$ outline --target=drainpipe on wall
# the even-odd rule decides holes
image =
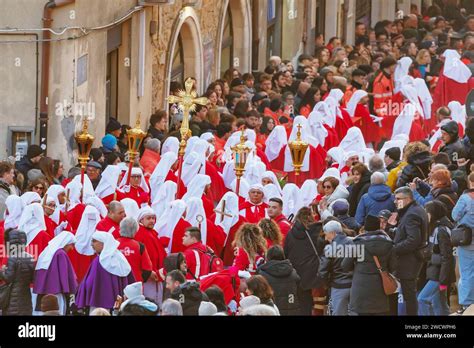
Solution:
[[[49,40],[51,39],[51,32],[48,30],[43,30],[43,37],[42,50],[41,83],[40,108],[39,119],[39,142],[41,147],[47,152],[47,145],[48,123],[49,118],[48,113],[49,74],[50,58],[50,52],[51,44]],[[50,29],[52,21],[52,13],[53,9],[75,3],[75,0],[51,0],[45,3],[42,21],[44,29]]]

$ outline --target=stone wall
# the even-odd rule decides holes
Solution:
[[[158,34],[154,42],[153,65],[153,90],[152,95],[153,99],[152,106],[153,110],[161,109],[165,104],[163,98],[165,88],[168,88],[165,83],[166,77],[166,57],[171,45],[172,30],[181,10],[187,1],[177,0],[174,5],[160,6],[154,13],[154,18],[158,23]],[[220,0],[204,0],[199,6],[195,6],[194,9],[199,19],[203,44],[213,41],[216,51],[218,48],[217,40],[218,38],[218,31],[222,8],[224,1]],[[214,71],[213,79],[217,78]],[[213,59],[216,60],[216,54]]]

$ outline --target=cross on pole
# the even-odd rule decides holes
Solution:
[[[219,209],[214,209],[214,212],[221,215],[221,217],[220,221],[222,222],[224,219],[224,217],[228,217],[232,218],[234,216],[225,212],[226,201],[224,200],[222,204],[222,211],[217,210]]]
[[[189,126],[189,113],[195,110],[196,105],[200,105],[205,106],[209,102],[207,98],[203,97],[198,98],[197,93],[193,88],[193,80],[190,78],[188,78],[185,83],[185,90],[180,90],[177,96],[172,95],[167,98],[168,103],[175,104],[179,105],[183,111],[183,119],[181,127],[181,135],[183,138],[183,131],[186,130],[184,137],[188,136]]]
[[[190,137],[189,120],[189,113],[195,110],[197,104],[204,106],[208,104],[208,99],[204,97],[198,97],[196,92],[193,88],[193,80],[189,77],[185,83],[185,90],[180,90],[177,96],[172,95],[167,98],[168,103],[173,104],[178,104],[183,111],[183,119],[180,131],[181,139],[179,152],[178,173],[178,184],[176,198],[181,197],[181,186],[182,165],[186,147],[188,138]]]

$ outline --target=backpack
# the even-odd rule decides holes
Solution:
[[[215,273],[224,270],[224,264],[221,258],[218,257],[213,251],[208,248],[207,247],[206,252],[196,248],[192,248],[193,252],[196,258],[196,273],[193,278],[199,279],[200,276],[206,275],[211,273]],[[205,255],[204,260],[202,259]]]

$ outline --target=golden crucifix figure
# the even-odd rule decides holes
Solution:
[[[196,105],[200,105],[204,106],[208,104],[208,99],[204,97],[199,97],[198,99],[197,93],[193,88],[193,80],[190,78],[188,78],[185,83],[185,90],[180,90],[177,96],[172,95],[167,98],[168,103],[174,104],[178,104],[183,111],[183,119],[180,131],[182,140],[181,143],[185,142],[184,145],[184,149],[180,149],[180,153],[182,150],[184,155],[185,144],[189,136],[189,113],[195,110]]]
[[[168,103],[174,104],[178,104],[183,111],[183,121],[180,129],[181,139],[179,152],[178,173],[178,185],[176,197],[181,197],[181,180],[183,157],[184,157],[187,141],[191,134],[189,127],[189,113],[195,110],[197,104],[204,106],[208,104],[208,99],[204,97],[198,97],[197,92],[193,88],[193,80],[189,77],[185,83],[185,90],[180,90],[177,96],[172,95],[167,98]]]

